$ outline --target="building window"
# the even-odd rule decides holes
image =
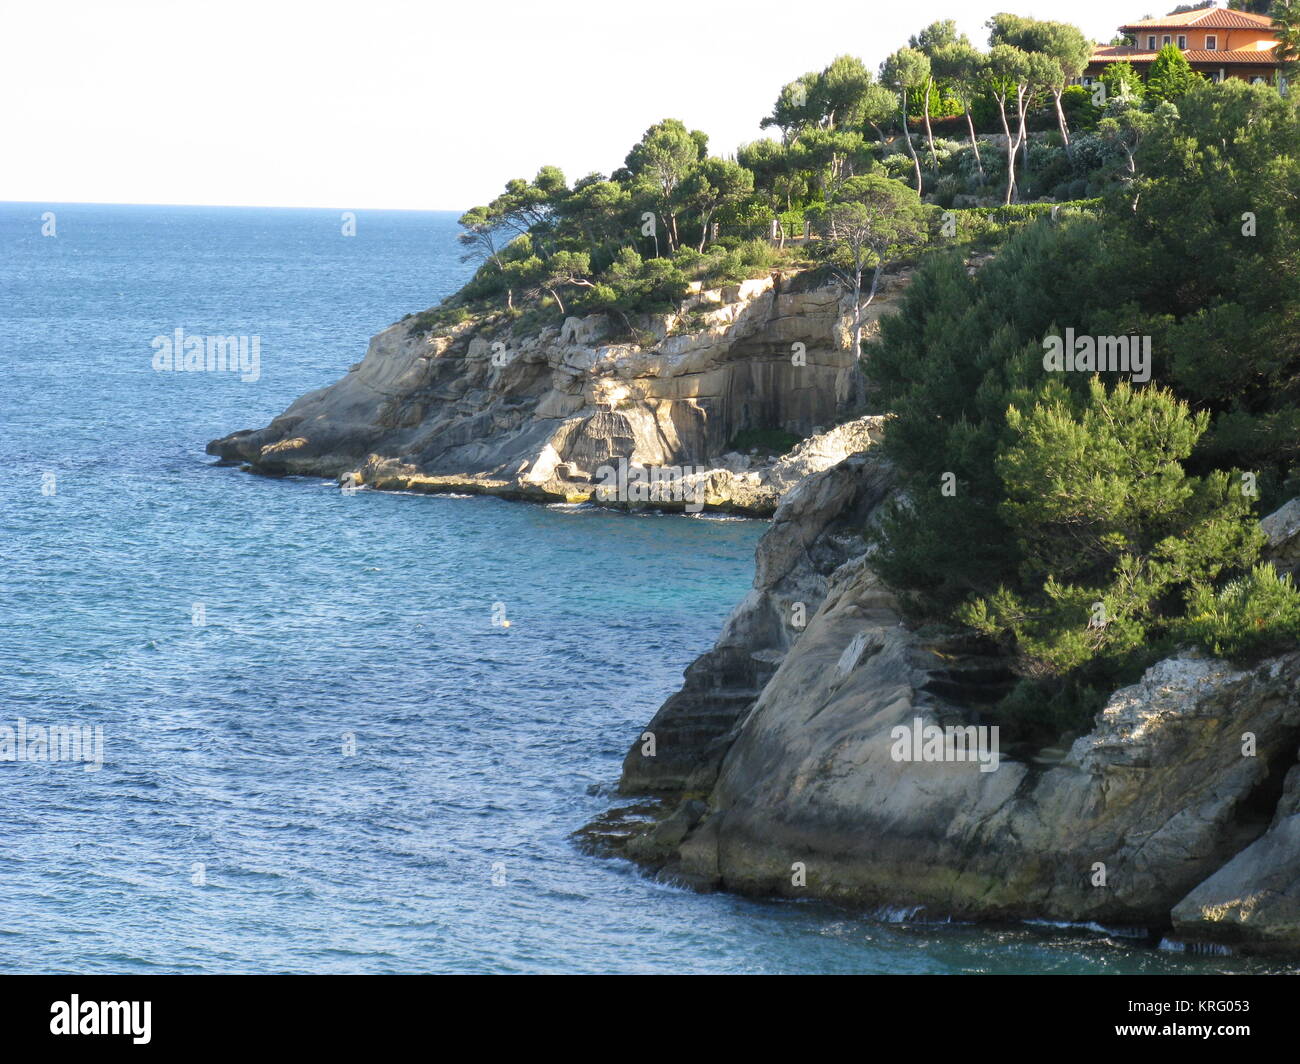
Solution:
[[[1205,46],[1206,50],[1217,50],[1217,35],[1207,35],[1206,37]]]
[[[1180,50],[1185,51],[1187,50],[1187,37],[1184,35],[1179,35],[1177,41],[1177,45]]]
[[[1147,39],[1147,45],[1149,50],[1155,50],[1156,44],[1156,39],[1155,35],[1149,35]]]

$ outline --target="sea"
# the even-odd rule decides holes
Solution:
[[[808,901],[766,901],[683,890],[577,848],[571,834],[612,804],[622,755],[750,586],[760,520],[644,515],[471,497],[345,492],[329,481],[251,476],[204,454],[209,439],[265,424],[299,395],[333,382],[363,356],[370,335],[454,292],[471,274],[457,241],[457,213],[0,203],[0,971],[11,973],[1181,973],[1287,971],[1286,964],[1150,947],[1094,927],[928,923]],[[250,360],[233,370],[175,371],[159,356],[180,335],[242,337]]]

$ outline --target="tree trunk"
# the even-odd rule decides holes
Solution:
[[[702,233],[698,249],[699,253],[703,253],[709,230],[709,222],[713,212],[709,211],[705,215],[702,222]]]
[[[1018,95],[1017,105],[1018,109],[1018,123],[1017,144],[1022,153],[1021,168],[1021,173],[1027,175],[1029,171],[1028,158],[1029,147],[1026,126],[1028,105],[1032,94],[1027,86]],[[1017,194],[1019,193],[1017,184]]]
[[[930,118],[930,105],[931,89],[934,82],[932,77],[927,79],[924,100],[924,115],[928,149],[931,161],[932,172],[937,171],[938,167]]]
[[[904,136],[910,154],[914,164],[917,193],[919,197],[922,192],[922,175],[918,157],[911,138],[907,115],[907,94],[905,89],[902,94],[903,103],[901,112]]]
[[[884,263],[883,258],[878,261],[874,271],[871,287],[866,300],[863,306],[870,306],[878,289],[878,283],[882,273]]]
[[[562,315],[566,314],[564,306],[555,287],[549,287],[546,289],[555,301],[559,310]]]
[[[862,288],[862,268],[860,264],[855,264],[854,281],[854,304],[853,353],[855,361],[860,358],[860,352],[862,320],[861,292]]]
[[[985,174],[979,149],[971,111],[969,105],[964,106],[971,144],[981,178],[982,180]]]
[[[1063,89],[1054,89],[1055,107],[1058,119],[1059,126],[1068,159],[1073,157],[1067,123],[1064,114],[1062,104],[1062,99]]]
[[[879,281],[883,270],[884,258],[878,254],[869,291],[865,300],[862,297],[862,275],[864,271],[861,250],[855,252],[854,263],[852,275],[854,300],[853,350],[856,358],[860,356],[861,335],[862,329],[862,311],[871,304],[878,290]],[[843,276],[847,281],[849,276],[846,272]]]
[[[1012,139],[1006,113],[1006,98],[999,95],[998,100],[1001,122],[1007,142],[1007,186],[1004,204],[1010,205],[1015,187],[1015,156],[1018,146]]]

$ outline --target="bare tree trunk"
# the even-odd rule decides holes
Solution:
[[[902,93],[902,108],[901,115],[905,140],[914,165],[917,192],[919,197],[922,192],[922,175],[918,157],[911,138],[907,114],[907,93],[905,88]]]
[[[1062,101],[1063,89],[1054,89],[1053,92],[1060,131],[1063,139],[1063,143],[1068,157],[1072,157],[1071,143],[1068,130],[1068,126],[1063,112]]]
[[[1027,85],[1022,91],[1018,91],[1017,105],[1018,109],[1018,122],[1017,145],[1022,151],[1022,173],[1027,174],[1029,169],[1028,162],[1028,142],[1026,125],[1029,100],[1031,94]],[[1019,195],[1018,183],[1017,185],[1017,195]]]
[[[712,210],[705,215],[702,224],[702,233],[698,248],[699,253],[703,253],[708,233],[709,219],[711,218]]]
[[[862,318],[861,292],[862,288],[862,267],[860,263],[855,263],[854,280],[854,317],[853,340],[853,356],[856,361],[860,357]]]
[[[971,144],[981,178],[982,180],[985,174],[979,149],[971,111],[969,105],[964,106]]]
[[[860,356],[861,337],[863,325],[862,314],[863,310],[872,303],[877,292],[884,264],[883,258],[878,258],[873,274],[869,291],[865,300],[862,297],[862,277],[865,265],[861,262],[861,252],[855,252],[854,268],[851,275],[846,273],[841,276],[846,280],[851,277],[854,300],[853,350],[856,358]]]
[[[1018,146],[1012,139],[1006,113],[1006,99],[999,95],[998,100],[1001,122],[1007,142],[1007,186],[1004,205],[1010,205],[1015,187],[1015,156]]]
[[[878,289],[878,285],[883,269],[884,262],[882,257],[877,264],[874,271],[871,287],[866,300],[863,306],[870,306]]]
[[[928,149],[931,161],[932,172],[938,168],[930,117],[930,105],[931,89],[935,80],[931,77],[927,79],[924,100],[924,115]]]

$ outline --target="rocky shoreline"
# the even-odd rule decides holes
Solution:
[[[617,323],[605,314],[571,319],[528,336],[471,322],[424,334],[403,321],[374,336],[364,359],[333,385],[305,395],[263,429],[238,431],[208,444],[207,453],[258,474],[326,477],[354,487],[425,492],[481,493],[526,500],[770,515],[786,492],[807,475],[827,468],[879,438],[880,419],[851,419],[859,381],[844,293],[806,274],[772,276],[716,289],[696,288],[677,313],[637,316],[638,342],[616,336]],[[674,489],[601,492],[601,473],[622,461],[635,472],[667,472]],[[801,441],[786,453],[733,443],[775,426],[784,439]],[[865,316],[869,330],[906,285],[907,275],[894,275]]]
[[[1193,944],[1300,953],[1300,649],[1245,668],[1189,652],[1156,663],[1136,684],[1115,692],[1089,732],[1048,747],[1011,743],[992,772],[970,761],[899,761],[890,752],[900,726],[979,728],[1012,680],[1004,662],[968,634],[905,625],[894,594],[873,574],[863,533],[890,492],[890,471],[873,450],[886,425],[861,414],[847,309],[839,293],[807,275],[777,276],[693,294],[679,313],[639,318],[637,342],[620,337],[607,317],[575,318],[526,337],[465,324],[425,335],[404,321],[375,336],[364,359],[339,382],[302,397],[263,429],[240,431],[208,444],[209,454],[258,474],[319,476],[378,490],[484,493],[519,499],[688,510],[692,497],[707,509],[773,518],[757,550],[754,587],[729,618],[715,646],[686,669],[685,682],[632,742],[619,785],[626,802],[577,834],[585,849],[632,859],[655,874],[701,889],[783,897],[813,897],[933,919],[1042,920],[1136,927]],[[687,496],[599,494],[601,470],[620,462],[639,470],[672,469]],[[1264,521],[1274,564],[1292,570],[1300,563],[1300,499]],[[802,441],[782,454],[733,445],[751,432],[775,428]],[[897,275],[868,311],[868,333],[908,281]]]
[[[1191,652],[1158,662],[1135,684],[1114,693],[1092,729],[1065,748],[1012,747],[991,773],[972,762],[900,762],[891,757],[893,729],[918,719],[938,727],[979,725],[1009,679],[1002,664],[961,634],[909,629],[848,529],[865,523],[887,489],[888,472],[868,452],[811,477],[786,499],[758,548],[755,587],[735,611],[715,647],[686,670],[686,682],[631,744],[620,783],[621,794],[655,799],[615,809],[577,834],[585,849],[632,859],[659,876],[696,888],[774,897],[819,897],[870,911],[906,911],[912,918],[1087,923],[1249,952],[1300,952],[1300,650],[1244,668]],[[1278,565],[1296,556],[1296,523],[1281,512],[1265,523]],[[806,627],[789,624],[797,602],[806,610]]]

